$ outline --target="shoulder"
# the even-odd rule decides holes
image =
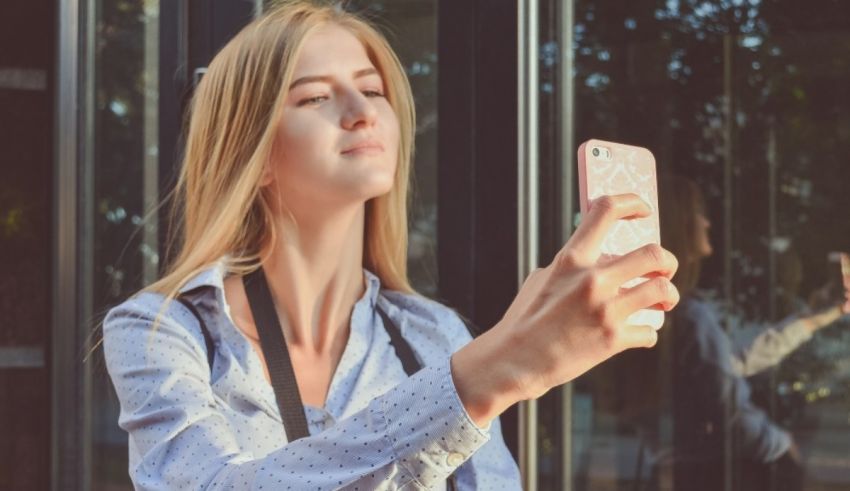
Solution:
[[[159,316],[163,319],[172,321],[180,318],[182,314],[191,316],[191,312],[177,300],[166,301],[165,296],[159,293],[142,291],[133,295],[110,309],[104,319],[104,329],[111,329],[131,321],[152,321]]]
[[[722,331],[719,320],[716,308],[706,301],[698,297],[690,296],[683,299],[676,309],[675,319],[682,323],[687,324],[699,331]]]
[[[683,298],[677,308],[681,313],[690,318],[701,318],[715,315],[715,313],[706,301],[697,296],[692,295]]]
[[[388,316],[401,318],[401,324],[402,334],[407,338],[414,338],[421,337],[446,349],[450,353],[456,351],[471,341],[473,337],[465,323],[454,309],[424,296],[417,294],[384,289],[378,297],[378,303],[388,311]]]
[[[677,337],[695,343],[699,350],[708,353],[715,353],[724,352],[730,350],[728,337],[722,328],[716,307],[706,300],[696,297],[687,297],[677,306],[674,327]]]
[[[156,292],[142,291],[132,296],[109,310],[105,317],[102,325],[104,350],[107,357],[116,352],[126,353],[151,342],[197,346],[203,346],[204,338],[198,321],[193,312],[178,300],[166,300],[165,296]]]

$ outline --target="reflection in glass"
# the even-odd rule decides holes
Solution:
[[[834,1],[817,2],[817,7],[789,0],[628,2],[577,0],[573,27],[576,144],[593,137],[647,146],[655,153],[661,173],[689,176],[705,197],[705,216],[713,252],[702,260],[696,288],[709,312],[698,317],[716,316],[729,349],[739,353],[800,319],[812,319],[840,297],[839,267],[831,253],[850,249],[850,196],[845,189],[850,179],[846,157],[850,151],[850,103],[846,88],[850,81],[850,6]],[[677,420],[677,393],[673,380],[679,349],[664,350],[661,342],[657,349],[622,354],[575,382],[572,403],[573,489],[697,489],[675,481],[678,450],[676,443],[686,419]],[[743,372],[753,405],[797,444],[802,465],[803,489],[850,490],[850,321],[819,316],[821,327],[806,341],[756,370]],[[723,404],[724,413],[711,425],[719,458],[716,489],[762,489],[748,482],[748,448],[735,429],[735,398]],[[763,489],[786,489],[791,480],[781,478],[788,467],[784,462],[769,471]],[[667,326],[663,336],[676,335],[676,327]]]
[[[158,179],[158,94],[159,2],[110,1],[98,3],[96,29],[97,40],[93,62],[95,78],[94,137],[94,243],[92,276],[94,311],[101,312],[124,299],[155,278],[158,264],[156,213],[151,213],[159,198]],[[132,489],[127,474],[127,435],[117,425],[119,406],[106,373],[100,349],[93,353],[92,451],[93,469],[92,483],[95,489]]]

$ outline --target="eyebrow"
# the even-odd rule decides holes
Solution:
[[[291,90],[300,85],[315,82],[328,82],[333,78],[327,74],[322,76],[308,76],[302,77],[296,80],[290,85],[289,90]],[[354,72],[354,79],[356,79],[375,74],[379,74],[379,72],[373,67],[362,69]]]

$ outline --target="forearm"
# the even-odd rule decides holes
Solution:
[[[451,364],[452,375],[458,395],[471,418],[479,427],[487,427],[489,423],[512,405],[524,399],[522,395],[522,372],[520,367],[515,367],[510,356],[508,345],[494,329],[486,332],[452,355]]]
[[[804,343],[810,339],[815,332],[837,320],[842,314],[839,306],[822,310],[815,314],[784,321],[779,326],[765,329],[747,345],[739,348],[732,358],[732,364],[738,374],[748,377],[774,366]]]
[[[737,351],[732,357],[732,366],[739,375],[749,377],[776,365],[789,354],[811,338],[811,332],[806,321],[802,319],[795,319],[782,325],[763,329],[761,333],[745,346],[740,346]]]
[[[190,406],[183,405],[150,413],[142,403],[134,412],[123,412],[122,425],[130,434],[132,447],[140,451],[139,458],[132,459],[131,472],[135,486],[140,489],[274,489],[283,481],[301,489],[314,486],[329,490],[340,486],[370,489],[389,486],[395,488],[434,488],[490,440],[490,433],[475,426],[464,410],[454,389],[448,359],[444,363],[427,366],[384,394],[372,400],[366,408],[338,422],[324,431],[286,444],[262,457],[241,450],[230,432],[227,421],[212,406],[199,399]]]
[[[811,334],[813,334],[820,329],[832,323],[842,316],[842,312],[840,306],[837,305],[832,307],[822,310],[815,314],[801,318],[797,321],[802,323]]]

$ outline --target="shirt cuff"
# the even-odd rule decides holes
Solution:
[[[421,369],[411,377],[413,383],[404,383],[390,390],[383,399],[383,411],[387,426],[388,435],[399,464],[422,486],[431,488],[446,480],[450,474],[490,440],[490,424],[485,428],[480,428],[473,422],[459,398],[451,376],[450,358],[446,358],[443,362]]]
[[[777,460],[790,449],[792,443],[792,439],[789,433],[777,427],[771,427],[771,433],[768,452],[764,457],[765,462],[770,463]]]

